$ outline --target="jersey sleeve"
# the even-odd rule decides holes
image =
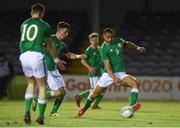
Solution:
[[[65,54],[69,52],[68,46],[63,42],[62,43],[62,52]]]
[[[83,59],[85,60],[88,60],[89,59],[90,51],[89,53],[89,49],[88,47],[84,53],[87,57]]]
[[[119,43],[121,44],[125,44],[127,42],[125,40],[121,38],[117,38]]]
[[[108,60],[108,56],[107,51],[105,47],[103,47],[100,49],[100,53],[101,55],[102,61],[107,60]]]

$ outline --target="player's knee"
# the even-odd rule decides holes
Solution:
[[[58,90],[57,91],[56,96],[65,96],[66,95],[66,91],[63,89],[64,90],[60,89]]]
[[[90,96],[92,96],[92,98],[96,98],[99,94],[98,93],[94,93]]]
[[[66,91],[64,90],[63,90],[61,95],[64,96],[66,95]]]
[[[140,82],[139,81],[135,81],[133,85],[133,88],[138,88],[138,90],[140,86]]]

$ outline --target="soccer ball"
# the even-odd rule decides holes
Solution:
[[[134,113],[133,109],[131,108],[133,107],[127,106],[125,108],[124,106],[121,110],[121,116],[125,118],[129,118],[133,117]]]

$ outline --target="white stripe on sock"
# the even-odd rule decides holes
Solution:
[[[29,99],[33,98],[33,93],[26,93],[25,95],[25,99]]]
[[[140,91],[136,88],[132,88],[131,91],[131,92],[135,92],[138,93]]]
[[[38,99],[38,103],[41,104],[46,104],[47,102],[47,100],[44,100]]]

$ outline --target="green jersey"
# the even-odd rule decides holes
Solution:
[[[85,52],[85,55],[87,55],[87,58],[85,59],[91,67],[92,67],[96,68],[96,72],[97,73],[93,74],[92,73],[88,71],[88,76],[91,77],[97,76],[101,76],[102,72],[102,68],[103,66],[100,54],[100,48],[98,47],[95,49],[94,49],[90,47],[88,47]]]
[[[68,52],[67,45],[65,45],[65,43],[57,38],[55,35],[51,35],[50,39],[51,39],[52,44],[55,49],[57,53],[61,54],[63,51],[63,53],[67,53]],[[44,50],[46,51],[45,54],[45,60],[49,71],[51,71],[55,70],[56,66],[56,64],[54,62],[53,58],[48,51],[48,49]]]
[[[30,18],[28,19],[21,25],[20,30],[21,34],[20,47],[20,52],[22,53],[28,51],[34,51],[38,52],[43,53],[43,44],[46,38],[49,38],[51,34],[51,29],[49,25],[44,21],[40,19],[36,18]]]
[[[111,68],[114,73],[119,72],[124,72],[125,70],[124,60],[123,55],[123,43],[125,43],[125,41],[124,40],[120,38],[116,38],[116,40],[115,38],[111,44],[109,44],[103,43],[101,47],[101,56],[103,61],[105,60],[109,60]],[[104,72],[106,72],[105,68],[104,67]]]

